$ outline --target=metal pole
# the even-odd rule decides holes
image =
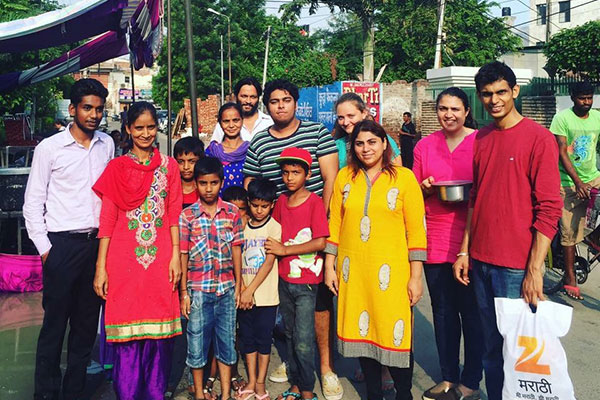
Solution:
[[[263,73],[262,86],[264,89],[265,83],[266,85],[267,73],[268,60],[269,52],[269,44],[270,40],[271,26],[268,26],[267,33],[266,43],[265,48],[265,55],[263,69]],[[259,100],[261,111],[264,111],[264,105],[262,101],[262,94],[260,99]]]
[[[133,57],[134,56],[130,55],[130,68],[131,78],[132,98],[132,104],[135,103],[135,93],[134,74],[134,66]]]
[[[263,74],[262,85],[264,89],[264,87],[266,83],[267,75],[267,70],[269,51],[269,44],[270,38],[271,26],[268,26],[267,33],[264,62],[263,69]]]
[[[545,39],[547,44],[549,42],[551,35],[551,0],[546,0],[546,35]]]
[[[188,58],[189,80],[190,104],[192,123],[192,136],[198,138],[198,125],[197,106],[196,83],[194,60],[194,52],[192,38],[191,4],[191,0],[184,0],[185,17],[186,39]]]
[[[433,69],[437,69],[441,68],[442,62],[441,64],[442,58],[441,50],[442,48],[442,38],[444,18],[445,6],[446,0],[439,0],[439,9],[438,24],[436,40],[435,52],[434,65]]]
[[[168,88],[167,99],[167,153],[170,157],[172,154],[172,132],[171,134],[172,126],[171,120],[172,108],[172,58],[171,17],[171,0],[167,0],[167,30],[168,34],[167,39],[167,84]]]
[[[224,89],[224,58],[223,39],[223,35],[220,35],[220,59],[221,65],[220,63],[221,69],[221,97],[220,102],[222,106],[225,102]]]
[[[232,76],[231,67],[232,69],[231,62],[231,38],[230,21],[230,17],[226,16],[228,24],[228,52],[229,82],[229,97],[231,97],[232,93]]]

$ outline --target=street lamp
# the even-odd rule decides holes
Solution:
[[[211,8],[208,8],[207,11],[208,11],[219,16],[224,17],[227,19],[228,29],[228,63],[229,85],[229,89],[230,89],[229,93],[230,97],[232,93],[232,85],[231,62],[231,39],[230,20],[229,16],[226,15]]]

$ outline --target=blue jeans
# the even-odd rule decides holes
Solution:
[[[224,364],[231,365],[237,361],[235,345],[236,312],[234,295],[235,289],[231,288],[219,296],[214,292],[210,293],[197,290],[189,291],[191,299],[191,309],[187,326],[187,333],[188,349],[186,363],[190,368],[202,368],[207,363],[210,346],[212,342],[216,359]]]
[[[503,344],[503,338],[499,332],[497,327],[494,301],[494,297],[520,298],[522,283],[526,271],[492,265],[473,259],[473,283],[483,329],[483,339],[485,348],[482,361],[485,374],[488,400],[501,400],[504,377],[502,348]]]
[[[280,279],[279,282],[280,312],[284,320],[286,343],[288,355],[288,376],[291,386],[297,385],[301,391],[313,391],[315,383],[315,351],[315,341],[314,318],[317,290],[317,284],[293,284]]]
[[[443,263],[441,264],[426,264],[424,268],[427,285],[430,293],[436,342],[443,380],[457,384],[460,383],[473,390],[479,389],[479,384],[482,378],[482,359],[483,349],[481,323],[473,286],[464,286],[454,279],[451,263]],[[464,337],[464,366],[462,374],[460,372],[459,361],[461,338],[461,329]]]

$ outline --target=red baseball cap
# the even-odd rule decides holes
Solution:
[[[306,164],[310,170],[310,168],[312,163],[312,159],[311,154],[307,150],[300,148],[294,147],[290,147],[292,148],[287,148],[282,151],[279,157],[274,160],[278,163],[285,161],[294,161]]]

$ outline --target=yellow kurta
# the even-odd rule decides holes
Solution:
[[[409,366],[410,354],[412,347],[412,314],[407,289],[410,272],[409,260],[426,261],[426,237],[424,217],[424,204],[420,188],[412,172],[407,168],[396,167],[396,177],[383,172],[372,185],[364,172],[359,172],[353,181],[352,170],[347,167],[340,170],[334,184],[330,210],[330,236],[326,251],[334,253],[337,247],[337,271],[339,282],[338,313],[338,349],[344,357],[367,357],[375,359],[384,365],[404,368]]]

